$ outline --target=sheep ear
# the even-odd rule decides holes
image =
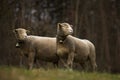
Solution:
[[[69,25],[72,27],[73,29],[73,25]]]
[[[61,23],[58,23],[57,26],[58,29],[61,29],[62,26]]]
[[[29,34],[31,32],[28,30],[26,30],[26,33]]]
[[[16,29],[14,29],[13,32],[14,34],[16,31]]]

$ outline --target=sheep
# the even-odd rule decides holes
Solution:
[[[27,30],[22,28],[17,28],[19,29],[15,29],[14,32],[18,43],[17,43],[16,47],[20,48],[23,52],[23,55],[27,55],[28,57],[28,65],[27,63],[28,69],[32,69],[34,61],[35,60],[37,59],[45,61],[51,62],[57,65],[58,65],[58,56],[56,54],[56,38],[48,37],[43,37],[31,35],[28,36],[27,34]]]
[[[88,40],[84,39],[80,39],[75,37],[71,35],[72,30],[70,29],[72,29],[70,25],[71,24],[65,23],[58,23],[57,28],[57,52],[58,56],[63,57],[67,58],[65,57],[66,53],[69,54],[72,52],[74,54],[71,54],[71,58],[68,54],[68,62],[71,62],[72,64],[72,61],[76,62],[80,64],[81,64],[82,67],[85,68],[85,65],[86,61],[89,61],[92,67],[93,72],[96,68],[97,67],[96,60],[95,45],[94,47],[93,43]]]
[[[57,55],[59,56],[59,60],[61,61],[63,65],[69,69],[69,68],[72,69],[73,62],[74,58],[75,50],[75,44],[73,40],[68,37],[68,35],[72,34],[73,32],[73,30],[70,26],[69,28],[70,25],[66,23],[61,24],[59,23],[58,22],[57,33]],[[62,27],[63,26],[65,27]]]

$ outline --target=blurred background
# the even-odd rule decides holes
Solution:
[[[73,25],[74,33],[73,35],[79,38],[83,39],[85,38],[89,40],[95,44],[96,48],[96,52],[98,68],[99,71],[116,72],[120,72],[120,21],[120,0],[0,0],[0,65],[4,65],[15,66],[19,65],[20,58],[19,58],[18,54],[20,53],[15,47],[16,42],[15,37],[12,30],[21,27],[30,30],[31,32],[30,34],[42,36],[46,36],[55,37],[56,35],[56,26],[58,22],[67,22],[72,25]]]

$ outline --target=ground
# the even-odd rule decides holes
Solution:
[[[120,74],[113,74],[100,72],[102,73],[98,72],[83,72],[82,70],[82,72],[74,70],[73,71],[69,71],[64,69],[47,69],[47,70],[42,68],[38,69],[28,70],[24,68],[11,67],[1,66],[0,67],[0,80],[120,80]]]

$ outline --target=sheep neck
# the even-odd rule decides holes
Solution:
[[[27,37],[26,35],[24,38],[25,39],[18,39],[18,43],[24,43],[24,42]]]
[[[58,35],[57,38],[57,42],[62,43],[64,42],[67,36],[68,35],[62,36]]]
[[[24,46],[26,38],[28,37],[26,36],[25,35],[24,39],[18,39],[17,42],[18,46],[15,48],[22,48]]]

